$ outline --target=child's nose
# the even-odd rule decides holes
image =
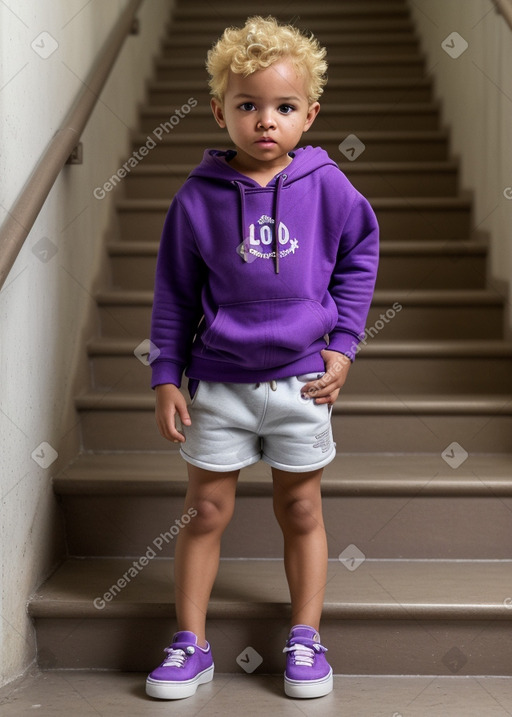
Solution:
[[[269,129],[275,127],[275,120],[270,112],[265,112],[260,115],[258,123],[258,126],[264,129]]]

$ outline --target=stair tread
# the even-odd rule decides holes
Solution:
[[[493,340],[419,341],[411,341],[395,340],[397,341],[371,343],[361,349],[358,359],[362,356],[389,357],[414,357],[418,358],[445,357],[491,357],[512,358],[512,341],[500,340]],[[133,355],[133,351],[140,342],[134,339],[98,337],[88,342],[87,347],[90,356],[107,355]]]
[[[407,9],[402,2],[373,2],[362,1],[354,2],[332,3],[324,2],[322,6],[325,11],[333,10],[340,15],[378,13],[387,15],[392,14],[407,15]],[[192,16],[196,18],[205,18],[211,16],[218,18],[220,14],[224,15],[246,17],[245,12],[241,13],[238,7],[233,5],[220,3],[213,6],[208,3],[205,7],[190,5],[183,7],[178,7],[175,11],[175,17]],[[311,13],[316,17],[319,11],[318,7],[307,3],[294,3],[294,10],[302,16]],[[269,3],[260,3],[257,8],[261,14],[275,12],[275,4]]]
[[[339,560],[329,560],[323,617],[345,619],[401,619],[405,620],[458,618],[462,619],[511,619],[512,614],[505,601],[510,594],[510,561],[460,561],[366,560],[361,556],[362,563],[350,570]],[[174,592],[172,578],[172,559],[159,558],[152,543],[148,548],[146,561],[139,562],[140,558],[67,559],[35,594],[29,604],[29,615],[39,618],[85,618],[170,615],[174,608]],[[289,594],[281,560],[222,559],[209,606],[209,619],[237,615],[238,619],[281,615],[289,610]],[[93,604],[124,576],[128,576],[115,591],[115,598],[103,603],[104,609],[99,609]]]
[[[387,130],[364,130],[358,131],[357,135],[360,140],[366,143],[373,141],[385,140],[391,142],[411,141],[415,142],[446,141],[449,133],[444,128],[435,130],[401,130],[397,131]],[[230,141],[227,132],[213,130],[204,132],[181,132],[177,135],[169,134],[159,139],[159,145],[171,145],[198,144],[202,146],[217,145],[222,141]],[[339,131],[311,130],[308,136],[308,143],[336,141],[341,142],[343,138]],[[142,145],[147,141],[147,133],[137,131],[132,134],[132,139],[134,143]],[[373,163],[378,165],[378,161]]]
[[[390,162],[386,161],[378,162],[369,162],[359,161],[355,164],[344,162],[338,162],[345,169],[350,169],[350,173],[379,172],[399,172],[415,170],[421,172],[437,172],[442,171],[453,172],[458,170],[458,162],[454,160],[429,161],[414,160],[405,162]],[[182,174],[187,176],[195,166],[194,164],[172,164],[174,165],[148,164],[140,164],[130,170],[130,175],[152,175],[173,176]]]
[[[335,51],[340,44],[347,46],[352,45],[360,46],[366,43],[372,44],[397,46],[398,45],[417,45],[419,41],[415,33],[408,31],[392,33],[359,32],[343,33],[325,33],[318,39],[331,51]],[[205,49],[209,48],[212,38],[215,33],[208,32],[198,33],[193,34],[189,33],[183,36],[178,36],[170,38],[166,38],[163,43],[164,50],[184,47],[189,48],[196,46],[199,52],[204,53]]]
[[[393,255],[462,255],[482,255],[486,254],[489,246],[486,240],[459,240],[455,241],[437,240],[402,240],[398,241],[389,240],[380,242],[380,256]],[[159,248],[159,241],[118,240],[107,243],[107,248],[110,255],[115,256],[128,256],[133,255],[156,256]]]
[[[505,299],[492,289],[456,289],[400,290],[378,290],[374,292],[373,304],[378,305],[382,304],[391,305],[396,302],[405,303],[409,306],[416,305],[439,305],[443,304],[460,305],[477,305],[481,304],[496,305],[501,305]],[[113,289],[98,292],[96,296],[97,300],[100,305],[114,304],[119,305],[152,305],[153,299],[153,290],[139,290]]]
[[[333,413],[338,414],[373,415],[412,415],[416,414],[425,415],[495,415],[499,414],[504,416],[512,414],[512,396],[504,394],[479,395],[404,395],[392,398],[387,395],[365,395],[353,396],[346,394],[333,405]],[[75,405],[80,410],[94,410],[109,411],[132,410],[139,411],[154,410],[154,395],[148,388],[148,392],[117,392],[111,391],[104,393],[92,391],[76,396]]]
[[[402,208],[406,209],[415,208],[425,209],[430,208],[451,209],[449,208],[464,209],[470,209],[472,203],[470,199],[464,196],[437,197],[377,197],[369,198],[373,208],[377,211],[383,209]],[[118,200],[116,205],[119,211],[125,210],[140,211],[166,211],[169,207],[169,199],[130,198]]]
[[[323,496],[379,496],[413,495],[417,497],[448,495],[492,497],[512,495],[512,454],[472,454],[454,471],[439,454],[406,454],[400,455],[372,453],[368,454],[340,454],[324,470],[322,481]],[[165,453],[82,454],[52,482],[58,495],[185,495],[187,484],[185,463],[176,451]],[[269,466],[261,461],[241,470],[237,492],[240,495],[272,495],[272,480]]]
[[[377,88],[418,88],[420,87],[427,88],[431,87],[432,81],[430,78],[379,78],[342,78],[329,80],[329,89],[342,88],[370,89]],[[207,87],[203,79],[197,80],[152,80],[148,81],[147,86],[150,91],[186,90],[188,92],[206,91]]]
[[[408,66],[412,63],[423,65],[424,61],[423,57],[416,53],[391,55],[389,54],[369,54],[361,55],[344,53],[342,54],[330,54],[328,58],[329,67],[346,64],[349,65],[363,65],[400,64]],[[193,58],[178,58],[174,59],[165,57],[158,57],[155,62],[155,66],[158,68],[196,69],[205,70],[205,63],[203,57]]]

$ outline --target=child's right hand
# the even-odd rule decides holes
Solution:
[[[176,385],[172,384],[160,384],[155,387],[156,397],[156,404],[155,413],[157,425],[162,436],[168,440],[174,442],[185,442],[185,437],[176,427],[176,414],[178,414],[183,425],[191,426],[191,420],[188,412],[186,399]]]

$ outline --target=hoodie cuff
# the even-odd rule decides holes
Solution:
[[[183,367],[171,361],[157,361],[151,363],[152,371],[151,387],[154,389],[157,385],[164,384],[175,384],[178,388],[181,386],[181,382],[183,371]]]
[[[351,362],[353,362],[358,351],[359,338],[350,333],[337,333],[329,336],[329,344],[326,348],[343,354],[349,358]]]

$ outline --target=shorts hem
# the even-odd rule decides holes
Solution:
[[[249,466],[261,460],[261,456],[259,453],[252,457],[235,463],[224,465],[213,464],[195,458],[187,454],[180,448],[180,454],[183,459],[189,463],[195,466],[206,470],[218,472],[228,472],[241,469]]]
[[[296,473],[313,471],[324,467],[335,459],[336,453],[336,449],[334,445],[332,452],[326,457],[317,463],[305,465],[287,465],[274,460],[265,455],[262,456],[262,460],[264,461],[272,467],[289,472],[296,472]]]

